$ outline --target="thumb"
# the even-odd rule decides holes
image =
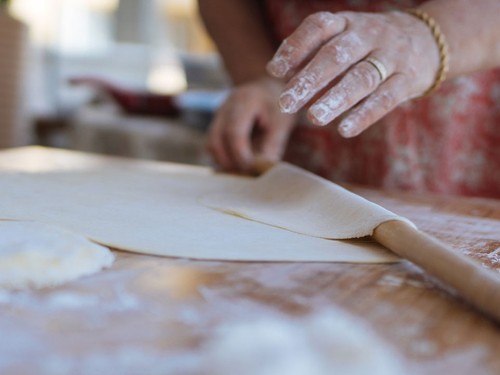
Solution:
[[[292,126],[286,123],[279,124],[276,120],[274,126],[270,126],[266,129],[262,139],[260,151],[257,156],[261,163],[265,161],[269,163],[275,163],[282,159],[286,148],[287,142],[291,132]]]

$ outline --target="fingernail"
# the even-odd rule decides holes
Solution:
[[[344,122],[340,124],[338,130],[341,135],[346,138],[349,138],[354,136],[355,134],[355,129],[353,128],[352,124],[345,122]]]
[[[286,63],[281,59],[274,59],[268,63],[267,68],[267,69],[269,73],[277,78],[281,78],[285,76],[288,69],[288,67]]]
[[[285,39],[278,49],[273,57],[267,67],[269,72],[277,78],[281,78],[285,77],[290,69],[290,63],[289,65],[291,55],[294,51],[294,47],[287,42]]]
[[[288,94],[284,94],[280,96],[279,101],[280,108],[281,112],[286,113],[293,113],[295,112],[295,108],[296,102],[292,96],[292,95]]]
[[[323,126],[327,124],[328,120],[327,121],[328,111],[320,105],[313,105],[309,110],[310,117],[312,122],[316,125]]]

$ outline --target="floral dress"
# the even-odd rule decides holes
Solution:
[[[299,125],[292,134],[285,159],[334,181],[354,183],[389,189],[400,189],[421,192],[426,191],[451,194],[500,198],[500,68],[464,76],[448,81],[436,92],[430,96],[405,102],[358,137],[345,139],[339,136],[334,125],[324,128]],[[363,0],[265,0],[265,9],[277,41],[281,41],[293,31],[307,15],[320,11],[383,11],[409,8],[423,2],[406,0],[381,1]]]

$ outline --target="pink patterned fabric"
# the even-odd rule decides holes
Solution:
[[[309,126],[298,126],[292,135],[285,159],[335,181],[361,184],[382,188],[500,198],[500,68],[459,78],[446,82],[439,91],[428,97],[406,102],[358,137],[351,139],[344,139],[339,136],[335,126],[320,128]],[[270,23],[273,27],[277,41],[281,41],[295,29],[307,15],[321,10],[336,11],[381,11],[407,8],[423,2],[406,0],[381,1],[359,0],[265,0]]]

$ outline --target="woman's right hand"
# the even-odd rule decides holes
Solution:
[[[268,77],[263,78],[243,84],[234,88],[231,94],[219,110],[211,126],[209,133],[209,149],[218,164],[226,171],[245,173],[256,173],[260,169],[259,165],[277,162],[283,157],[287,141],[295,122],[296,115],[285,114],[281,113],[278,104],[278,99],[283,87],[283,82]]]

